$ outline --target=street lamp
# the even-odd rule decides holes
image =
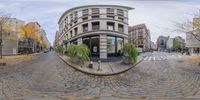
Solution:
[[[2,60],[2,55],[3,49],[2,51],[3,47],[2,49],[3,43],[3,36],[1,35],[3,35],[2,31],[3,33],[2,29],[2,25],[0,25],[0,45],[1,53],[0,51],[1,58]]]

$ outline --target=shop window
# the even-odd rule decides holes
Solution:
[[[116,47],[115,46],[115,37],[108,36],[107,39],[107,53],[110,54],[114,54],[115,52]]]

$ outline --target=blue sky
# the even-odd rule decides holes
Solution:
[[[6,12],[11,14],[11,17],[17,18],[26,22],[37,21],[39,22],[46,32],[48,38],[52,45],[55,35],[55,33],[58,29],[58,25],[57,23],[61,15],[67,10],[73,7],[85,5],[100,4],[107,4],[120,5],[129,6],[135,8],[134,10],[129,11],[129,25],[131,26],[142,23],[145,23],[150,30],[151,34],[152,41],[154,41],[155,42],[158,36],[161,35],[173,37],[179,35],[185,38],[185,34],[180,33],[176,32],[172,32],[173,28],[172,22],[175,21],[181,22],[188,19],[191,19],[193,15],[194,14],[198,12],[198,7],[200,10],[200,2],[197,0],[153,0],[155,1],[149,0],[0,0],[0,9],[4,9]]]

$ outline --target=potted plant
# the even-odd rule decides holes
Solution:
[[[60,47],[57,47],[55,51],[60,54],[63,54],[64,49],[63,46],[58,46]]]
[[[78,45],[74,44],[70,44],[67,48],[67,55],[69,56],[73,63],[86,63],[84,62],[89,61],[89,50],[87,46],[83,44]]]
[[[84,62],[89,61],[89,51],[88,47],[84,44],[80,44],[79,46],[78,44],[78,54],[77,55],[79,59],[80,59],[82,63],[86,63]]]
[[[129,43],[128,43],[124,45],[123,48],[123,58],[122,59],[124,64],[132,64],[137,62],[138,53],[137,49],[133,44]]]

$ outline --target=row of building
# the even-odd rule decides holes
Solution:
[[[185,46],[185,39],[181,38],[183,37],[177,36],[173,38],[171,38],[168,36],[169,37],[163,36],[159,36],[157,40],[156,46],[157,44],[156,49],[159,51],[171,52],[174,51],[182,51],[186,49]]]
[[[192,25],[192,31],[186,32],[186,39],[181,38],[183,37],[178,36],[174,38],[170,38],[169,36],[167,37],[163,36],[159,36],[157,40],[157,47],[158,51],[169,51],[169,52],[174,50],[183,51],[191,55],[195,55],[200,53],[200,19],[199,17],[197,18],[193,18]],[[177,41],[179,45],[179,47],[178,48],[174,47],[175,43],[175,41]],[[185,31],[184,28],[183,31]],[[187,27],[189,27],[188,25]]]
[[[128,26],[128,11],[135,9],[133,8],[124,6],[114,5],[88,5],[86,6],[81,6],[69,9],[63,13],[58,22],[59,26],[59,30],[56,32],[54,44],[55,48],[59,46],[68,45],[72,43],[77,44],[85,43],[89,47],[91,56],[97,56],[100,58],[105,59],[110,56],[114,56],[119,55],[124,44],[129,42],[134,43],[137,48],[138,48],[139,52],[152,51],[150,50],[167,51],[186,51],[192,53],[199,53],[200,47],[200,41],[197,40],[195,36],[200,36],[196,34],[195,35],[189,34],[194,32],[192,31],[186,33],[186,40],[179,36],[172,38],[163,36],[159,36],[155,45],[151,40],[150,30],[147,28],[145,24],[141,24],[133,26]],[[194,22],[199,21],[200,23],[200,20],[194,19]],[[198,28],[193,27],[197,30]],[[199,32],[200,35],[200,30]]]
[[[2,39],[3,43],[2,48],[2,54],[5,55],[14,55],[26,53],[32,53],[42,51],[40,50],[44,49],[44,46],[41,45],[45,45],[45,49],[46,48],[50,48],[50,43],[47,38],[45,30],[43,29],[42,28],[38,22],[30,22],[26,24],[24,21],[14,18],[8,18],[8,19],[4,25],[2,26],[3,28]],[[32,25],[39,30],[37,33],[40,36],[41,40],[38,44],[28,41],[27,42],[27,38],[22,36],[22,33],[21,28],[25,25]]]
[[[83,43],[87,45],[89,47],[91,56],[96,56],[102,59],[105,59],[110,56],[116,56],[120,54],[122,48],[125,43],[132,42],[139,48],[140,48],[140,51],[147,51],[151,50],[155,46],[151,40],[150,33],[145,24],[136,25],[136,26],[129,27],[128,22],[128,11],[134,9],[134,8],[124,6],[114,5],[89,5],[87,6],[83,6],[72,8],[66,11],[60,18],[58,22],[59,26],[59,30],[57,31],[55,36],[54,47],[57,47],[61,45],[69,45],[70,43],[79,44]]]

